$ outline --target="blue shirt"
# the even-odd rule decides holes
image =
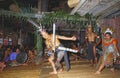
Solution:
[[[19,53],[14,52],[10,54],[10,60],[16,60],[17,54]]]

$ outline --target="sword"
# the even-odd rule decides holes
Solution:
[[[54,46],[56,46],[56,34],[55,29],[56,31],[56,26],[54,22],[53,25],[53,38]],[[54,51],[55,53],[55,50]]]
[[[70,52],[77,53],[79,51],[74,49],[63,47],[58,47],[58,50],[65,50]]]

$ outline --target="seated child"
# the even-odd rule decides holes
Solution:
[[[34,53],[30,50],[29,49],[28,56],[28,63],[34,63],[34,59],[35,57]]]
[[[0,71],[4,71],[2,70],[7,66],[3,63],[5,62],[0,62]]]

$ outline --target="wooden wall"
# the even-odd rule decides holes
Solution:
[[[120,16],[116,17],[107,19],[104,19],[100,20],[101,26],[102,29],[107,26],[109,26],[113,27],[114,30],[113,37],[117,38],[118,42],[118,48],[120,53]]]

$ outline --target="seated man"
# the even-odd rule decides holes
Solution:
[[[10,66],[18,66],[19,65],[16,60],[17,55],[19,52],[19,48],[16,48],[14,53],[13,51],[10,55],[10,62],[11,60]]]

